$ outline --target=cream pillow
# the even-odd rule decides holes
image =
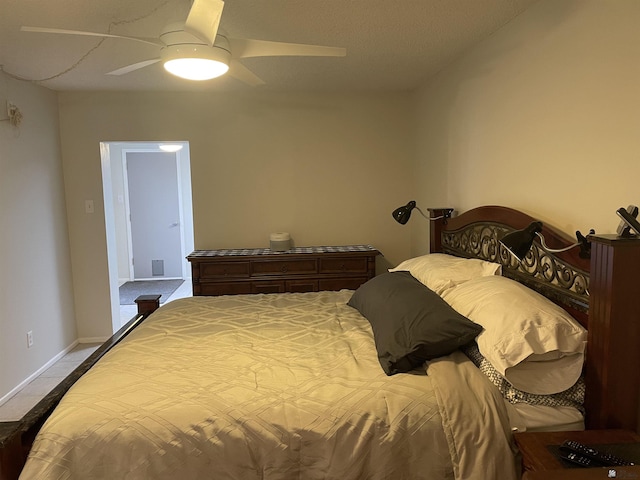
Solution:
[[[499,276],[472,279],[444,292],[443,297],[454,309],[485,329],[477,338],[478,347],[483,356],[515,387],[526,392],[538,394],[554,394],[570,388],[578,379],[582,371],[587,335],[587,331],[563,309],[538,293],[513,280]]]
[[[430,289],[441,295],[448,288],[478,277],[500,275],[502,265],[483,260],[462,258],[440,253],[434,253],[406,260],[396,267],[388,270],[389,272],[400,271],[409,271],[413,276]]]

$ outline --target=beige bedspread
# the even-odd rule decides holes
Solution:
[[[346,305],[352,291],[314,293],[187,298],[163,306],[83,376],[63,399],[38,436],[20,479],[260,479],[271,480],[312,479],[426,479],[515,479],[514,464],[504,404],[491,383],[460,353],[432,362],[424,372],[386,376],[379,365],[369,323],[357,311]]]

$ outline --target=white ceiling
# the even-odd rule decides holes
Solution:
[[[157,47],[127,40],[21,32],[22,25],[102,32],[110,31],[114,34],[157,37],[167,23],[185,20],[191,4],[190,0],[0,0],[0,64],[6,73],[34,80],[56,77],[39,83],[53,90],[88,90],[237,91],[255,88],[277,91],[404,91],[418,88],[434,73],[504,25],[538,0],[226,0],[220,28],[232,37],[347,47],[347,57],[273,57],[245,59],[241,62],[266,82],[265,86],[249,87],[230,77],[223,77],[205,82],[190,82],[176,78],[165,72],[159,63],[119,77],[103,75],[122,66],[159,56]]]

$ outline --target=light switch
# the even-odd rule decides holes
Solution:
[[[87,214],[91,214],[94,213],[94,204],[93,200],[85,200],[85,211]]]

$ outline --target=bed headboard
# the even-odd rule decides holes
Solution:
[[[431,218],[430,251],[489,260],[503,265],[503,274],[528,286],[562,306],[589,330],[585,371],[586,393],[586,424],[588,429],[619,428],[640,431],[640,376],[635,370],[640,363],[640,283],[637,278],[640,273],[640,240],[623,238],[612,235],[589,235],[592,247],[591,260],[579,258],[578,247],[558,254],[548,253],[536,243],[525,260],[520,264],[498,242],[506,233],[524,228],[536,218],[510,208],[497,206],[482,206],[447,219],[450,208],[429,208]],[[541,232],[550,248],[559,249],[576,242],[569,236],[545,224]]]

